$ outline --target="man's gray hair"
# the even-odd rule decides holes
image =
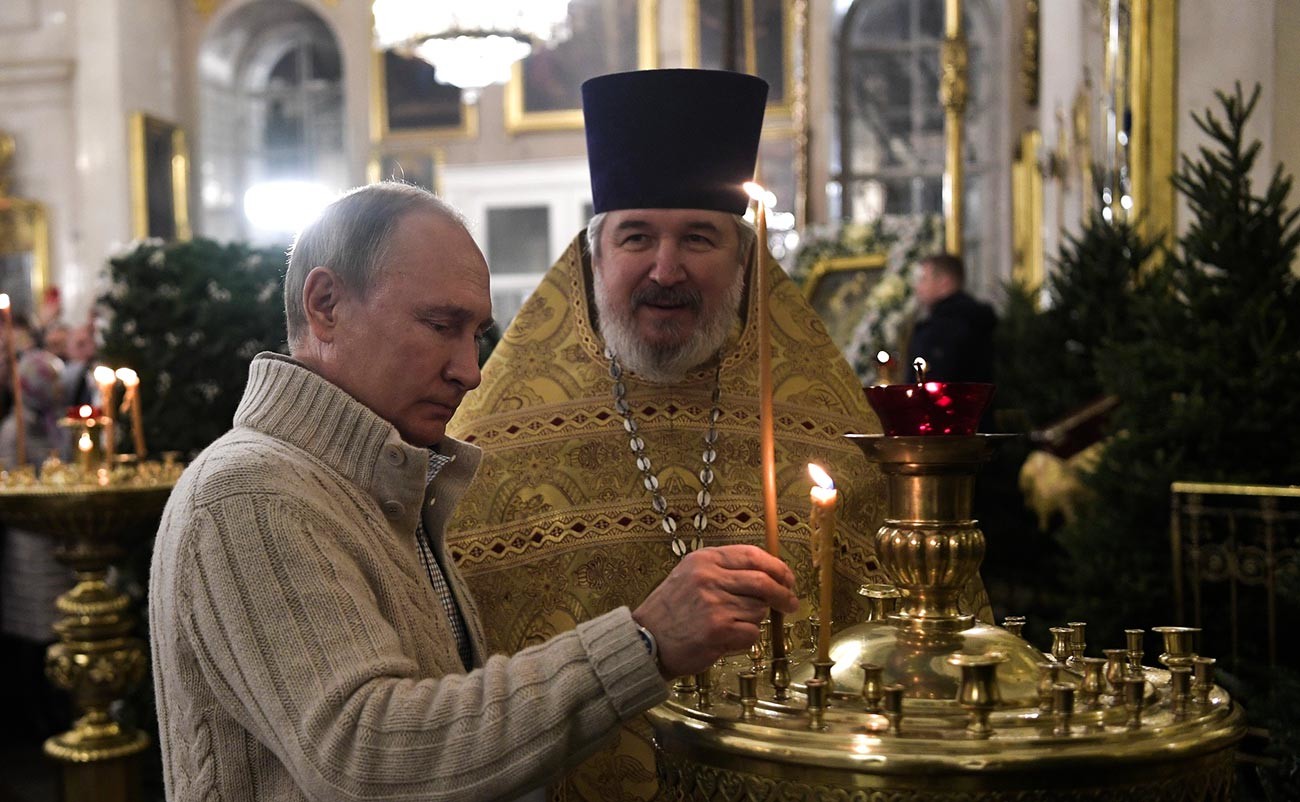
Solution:
[[[739,248],[740,262],[742,266],[747,265],[757,239],[756,231],[744,217],[739,215],[732,215],[735,222],[739,241]],[[600,237],[608,212],[603,212],[595,215],[589,220],[586,231],[587,244],[592,257],[593,262],[600,258]]]
[[[316,266],[325,266],[332,270],[347,291],[365,298],[385,264],[394,231],[401,219],[412,212],[421,211],[435,214],[466,228],[464,217],[449,204],[423,188],[395,181],[387,181],[354,189],[332,202],[319,217],[300,232],[289,251],[284,293],[288,343],[291,349],[307,335],[308,324],[303,302],[303,292],[307,275]]]

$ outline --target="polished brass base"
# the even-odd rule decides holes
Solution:
[[[783,802],[1035,802],[1153,802],[1230,802],[1233,780],[1235,755],[1230,747],[1185,761],[1141,765],[1125,768],[1106,763],[1089,772],[1070,766],[1045,767],[1043,771],[1002,775],[944,772],[906,774],[838,773],[811,765],[774,767],[770,764],[731,762],[721,765],[701,762],[692,755],[660,748],[656,755],[662,799],[677,802],[726,802],[779,799]]]
[[[67,764],[106,764],[105,777],[128,772],[130,757],[146,750],[151,742],[145,733],[117,722],[108,712],[115,702],[128,696],[147,676],[148,654],[145,643],[132,635],[135,625],[129,598],[107,582],[108,567],[122,554],[123,541],[131,535],[154,528],[171,489],[172,477],[158,476],[133,485],[40,484],[0,485],[0,521],[49,536],[55,544],[55,557],[76,571],[77,583],[55,601],[61,617],[53,626],[59,640],[46,650],[46,674],[53,685],[70,693],[79,715],[71,729],[45,741],[44,753]],[[102,795],[115,794],[122,789],[101,788]],[[84,778],[95,773],[88,768],[75,775]]]
[[[1076,711],[1063,730],[1055,714],[1004,700],[987,715],[988,731],[981,736],[971,733],[969,712],[954,699],[906,699],[896,731],[889,717],[868,710],[861,697],[844,699],[818,713],[820,727],[810,731],[804,696],[793,689],[790,703],[771,702],[770,688],[759,688],[757,704],[744,705],[734,689],[739,660],[714,673],[719,686],[705,711],[688,694],[679,694],[648,714],[655,733],[660,780],[665,799],[752,802],[770,800],[945,800],[968,802],[1042,800],[1116,801],[1175,800],[1229,800],[1232,783],[1234,747],[1244,732],[1244,715],[1220,687],[1211,688],[1205,705],[1181,713],[1170,693],[1170,673],[1153,667],[1144,670],[1144,707],[1141,727],[1130,727],[1130,713],[1107,694],[1104,705]],[[1078,678],[1063,667],[1061,679]]]
[[[46,740],[43,747],[45,753],[55,759],[71,763],[85,763],[118,759],[138,754],[146,750],[152,741],[144,732],[125,729],[115,721],[102,714],[93,718],[89,714],[77,720],[71,730],[52,737]]]

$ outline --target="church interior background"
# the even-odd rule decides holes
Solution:
[[[771,84],[758,172],[775,197],[768,242],[866,383],[907,380],[898,357],[915,310],[909,276],[920,256],[943,249],[965,257],[968,289],[999,309],[997,430],[1023,434],[981,477],[975,509],[990,540],[983,572],[997,614],[1032,613],[1026,633],[1043,646],[1058,621],[1196,624],[1251,714],[1234,792],[1242,799],[1300,799],[1300,657],[1285,622],[1300,609],[1297,550],[1300,539],[1300,322],[1293,195],[1271,218],[1259,197],[1300,160],[1300,0],[570,0],[561,40],[541,45],[480,90],[439,81],[439,70],[404,49],[381,50],[370,0],[0,0],[0,285],[18,314],[37,315],[54,301],[65,322],[95,321],[103,357],[138,370],[143,428],[155,450],[192,454],[226,428],[252,354],[281,348],[278,278],[292,233],[341,189],[394,177],[431,188],[463,211],[491,267],[494,313],[503,328],[592,212],[578,86],[593,74],[660,67],[715,67],[757,72]],[[38,725],[9,720],[0,765],[0,801],[98,797],[41,753]],[[1237,134],[1259,147],[1219,205],[1172,180],[1224,145],[1193,118],[1225,120],[1254,98]],[[109,583],[139,604],[148,537],[128,539]],[[1177,292],[1179,269],[1217,275],[1239,268],[1253,277],[1198,297]],[[111,712],[149,730],[147,684]],[[146,751],[137,785],[160,799],[161,781]],[[45,679],[7,674],[6,705]],[[1185,327],[1160,326],[1162,302],[1177,306]],[[1224,221],[1237,212],[1266,222],[1234,228]],[[1141,277],[1166,276],[1164,296]],[[1250,230],[1216,250],[1214,238]]]

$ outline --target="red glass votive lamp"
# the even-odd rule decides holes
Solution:
[[[101,409],[88,404],[69,406],[66,413],[66,419],[76,421],[97,421],[102,415]]]
[[[898,384],[870,386],[865,388],[867,399],[879,417],[885,436],[974,435],[980,420],[992,397],[995,385],[987,383],[927,381],[915,384]]]

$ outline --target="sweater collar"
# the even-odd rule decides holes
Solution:
[[[248,427],[284,441],[312,455],[376,498],[387,499],[394,494],[417,499],[423,494],[429,458],[428,450],[405,443],[392,425],[351,396],[294,359],[280,354],[263,352],[251,362],[247,386],[234,418],[235,426]],[[478,460],[478,449],[448,438],[439,450],[459,463],[453,473],[472,472]]]

